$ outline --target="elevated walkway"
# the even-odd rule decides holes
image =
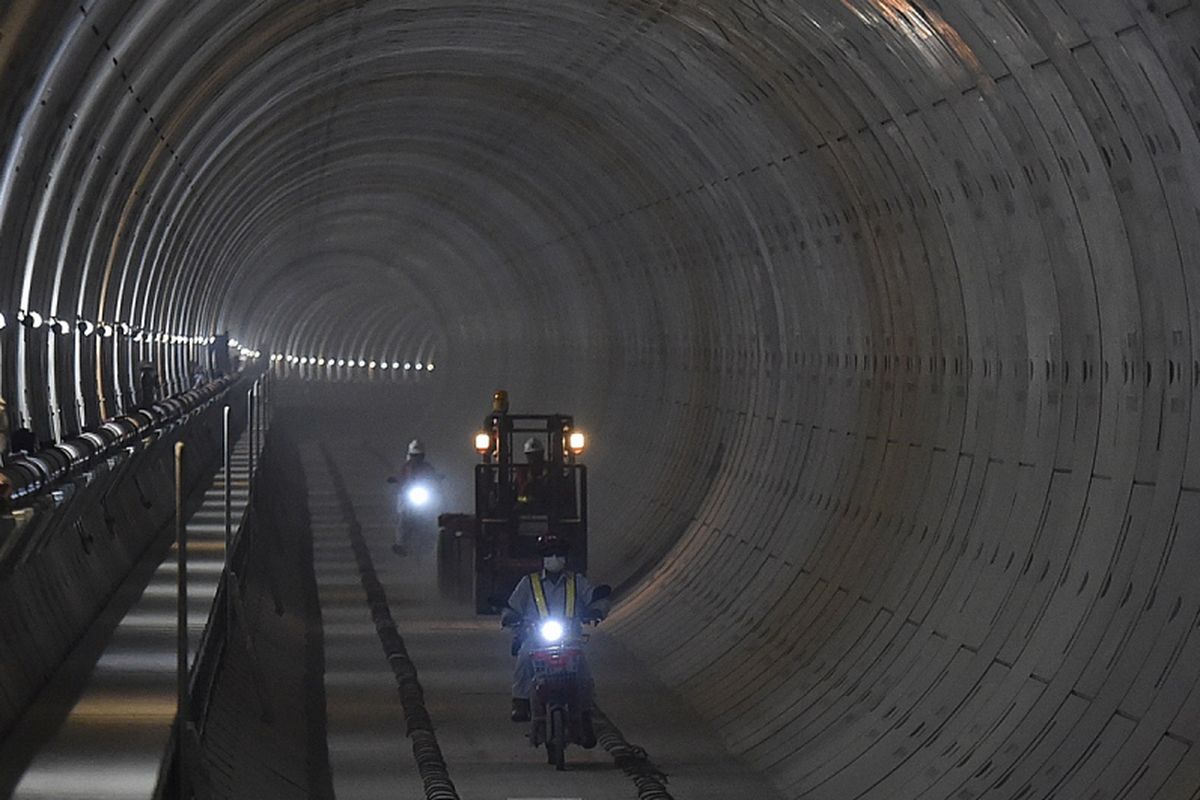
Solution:
[[[16,800],[144,800],[153,797],[176,712],[177,552],[173,544],[144,559],[126,580],[90,633],[76,648],[0,748],[0,797],[10,790]],[[231,476],[220,470],[188,523],[188,617],[189,653],[193,663],[216,593],[224,561],[224,496],[226,479],[230,483],[235,531],[249,502],[250,437],[244,436],[233,447]]]

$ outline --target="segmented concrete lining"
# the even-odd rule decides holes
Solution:
[[[93,425],[113,406],[130,406],[139,359],[154,359],[171,388],[185,385],[195,337],[220,329],[286,359],[274,365],[348,414],[360,384],[423,392],[438,420],[417,429],[447,454],[466,446],[494,388],[509,388],[517,409],[573,412],[593,432],[594,568],[620,585],[623,602],[606,628],[700,710],[733,750],[773,776],[791,798],[1193,798],[1200,784],[1200,367],[1200,11],[1197,0],[420,0],[210,0],[9,0],[0,14],[0,236],[0,386],[13,414],[43,439]],[[19,310],[146,326],[157,338],[73,336],[12,322]],[[369,368],[373,360],[437,364],[437,371]]]

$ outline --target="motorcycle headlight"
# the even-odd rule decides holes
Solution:
[[[564,633],[564,627],[558,620],[548,620],[542,623],[540,630],[540,634],[543,640],[548,643],[556,643],[562,640]]]
[[[410,488],[407,492],[407,498],[409,503],[416,507],[422,507],[428,504],[431,499],[431,493],[428,487],[418,485]]]

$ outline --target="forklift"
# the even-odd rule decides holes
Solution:
[[[577,460],[587,445],[586,435],[575,428],[573,416],[561,414],[514,414],[509,411],[508,393],[502,390],[493,394],[492,410],[475,437],[475,449],[481,459],[475,468],[475,514],[444,514],[439,518],[438,581],[443,596],[473,602],[477,614],[499,613],[494,600],[508,597],[522,576],[541,570],[541,558],[537,551],[538,538],[552,532],[569,542],[572,569],[586,573],[588,556],[587,528],[588,522],[587,467]]]

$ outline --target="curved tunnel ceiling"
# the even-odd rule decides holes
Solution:
[[[437,358],[439,397],[481,397],[497,384],[574,411],[596,429],[597,572],[624,582],[627,597],[610,626],[709,715],[731,746],[796,797],[1190,797],[1200,784],[1200,583],[1200,447],[1196,446],[1200,259],[1200,14],[1192,0],[809,0],[424,3],[272,0],[209,2],[12,0],[0,9],[1,137],[0,244],[4,395],[42,439],[79,429],[130,400],[134,361],[151,357],[177,382],[198,346],[57,334],[14,326],[16,311],[131,325],[190,338],[224,327],[263,351]]]

